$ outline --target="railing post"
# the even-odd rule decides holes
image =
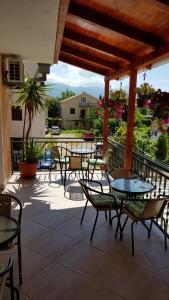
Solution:
[[[135,108],[136,91],[137,75],[137,71],[136,69],[132,69],[130,73],[130,77],[129,94],[128,108],[127,127],[126,140],[125,147],[124,166],[126,168],[131,169],[132,163],[132,151],[134,132],[134,126]]]
[[[105,156],[107,149],[107,143],[108,127],[108,108],[106,104],[104,108],[104,113],[103,130],[103,156]],[[109,96],[109,79],[105,77],[105,97],[104,95],[105,104],[108,102]]]

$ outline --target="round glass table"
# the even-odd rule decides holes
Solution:
[[[14,240],[18,233],[19,228],[18,227],[18,223],[14,218],[7,216],[0,216],[0,250],[1,250],[9,243]]]
[[[126,179],[120,178],[122,179],[116,179],[111,182],[111,187],[112,187],[114,191],[127,194],[126,195],[126,200],[129,200],[131,197],[131,200],[137,200],[137,195],[146,194],[152,192],[155,188],[155,186],[150,183],[147,182],[139,179],[129,178],[131,179]],[[124,199],[122,200],[121,201],[121,205],[119,211],[118,222],[115,235],[117,238],[118,230],[120,227],[120,240],[123,236],[123,235],[121,227],[121,223],[120,223],[123,206]]]
[[[132,178],[130,179],[116,179],[111,182],[111,186],[114,190],[118,192],[125,193],[128,195],[133,195],[149,193],[155,189],[155,186],[150,183],[147,182],[142,180],[136,179],[132,179]]]
[[[69,150],[71,154],[84,155],[91,154],[95,152],[96,150],[95,149],[83,148],[71,148],[73,149],[69,149]]]

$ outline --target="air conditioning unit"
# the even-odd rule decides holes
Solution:
[[[6,80],[6,84],[9,85],[16,85],[22,83],[24,80],[23,64],[21,59],[18,57],[13,56],[9,56],[5,58],[5,66]]]

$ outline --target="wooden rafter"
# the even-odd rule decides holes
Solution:
[[[59,60],[64,62],[75,66],[89,71],[97,73],[104,76],[108,75],[110,72],[109,70],[101,67],[94,64],[89,63],[86,61],[81,60],[78,58],[74,56],[66,54],[68,53],[60,53]]]
[[[73,30],[66,28],[65,27],[64,33],[64,37],[68,38],[72,40],[88,46],[104,52],[118,57],[127,61],[132,62],[134,58],[134,55],[128,52],[111,45],[104,42],[98,40],[89,36],[84,35],[83,33],[75,32]]]
[[[136,68],[138,69],[139,68],[143,66],[145,67],[152,64],[158,60],[163,60],[161,59],[169,58],[169,43],[168,43],[163,46],[162,46],[158,49],[148,54],[141,58],[134,60],[133,63],[115,72],[110,76],[109,75],[109,80],[111,80],[127,74],[129,73],[131,69]]]
[[[59,12],[58,17],[58,21],[56,37],[55,48],[54,59],[54,63],[57,63],[58,61],[60,51],[62,40],[65,25],[68,9],[68,8],[70,0],[60,0]]]
[[[169,6],[169,1],[167,0],[156,0],[156,1],[161,3],[167,6]]]
[[[123,35],[150,46],[156,48],[160,43],[161,45],[163,41],[159,37],[154,34],[149,33],[139,29],[133,26],[113,18],[100,12],[95,11],[90,9],[83,5],[77,4],[73,2],[70,2],[69,11],[67,11],[71,14],[79,17],[95,24],[119,33]]]
[[[68,46],[63,43],[61,49],[61,54],[62,52],[62,51],[66,53],[71,54],[78,57],[83,59],[86,60],[90,61],[92,63],[97,63],[97,64],[110,69],[114,70],[118,69],[118,64],[111,63],[110,61],[106,61],[106,60],[101,58],[97,56],[97,54],[95,55],[85,52],[79,49],[75,49],[72,47]]]

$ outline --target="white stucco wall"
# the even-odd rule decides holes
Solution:
[[[14,103],[15,105],[15,103],[17,99],[17,91],[15,90],[11,90],[10,88],[9,93],[10,112],[9,110],[10,117],[10,137],[22,137],[23,127],[24,109],[22,109],[22,121],[20,121],[12,120],[12,112],[11,108]],[[32,123],[32,127],[30,135],[30,137],[45,137],[45,132],[46,116],[47,112],[45,110],[38,113],[36,115]]]

